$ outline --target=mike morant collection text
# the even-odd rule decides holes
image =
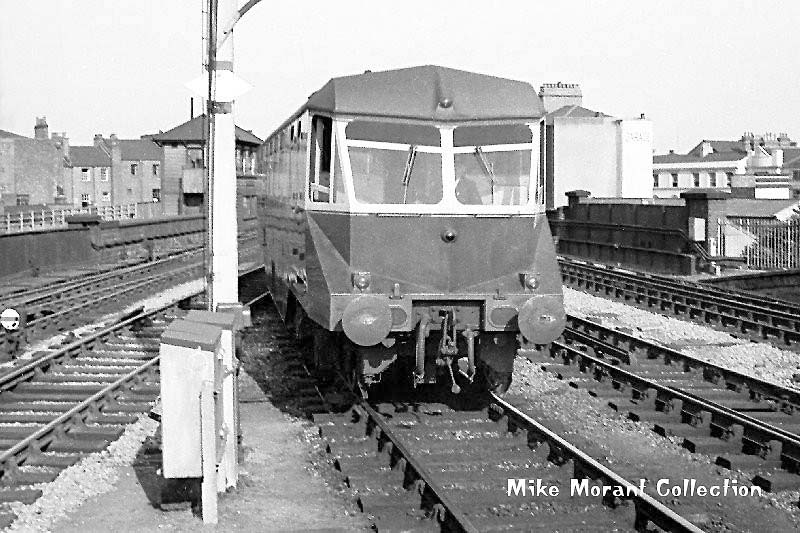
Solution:
[[[661,478],[652,483],[655,489],[655,493],[661,496],[699,496],[724,497],[728,496],[741,497],[762,495],[762,488],[758,486],[741,484],[735,479],[724,479],[718,484],[705,484],[692,478],[672,480],[668,478]],[[594,483],[587,478],[577,479],[572,478],[569,484],[569,496],[609,496],[630,497],[645,493],[645,489],[651,482],[646,479],[639,479],[637,485],[602,485]],[[557,497],[562,495],[562,487],[541,479],[507,478],[507,496]]]

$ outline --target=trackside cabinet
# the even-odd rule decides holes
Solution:
[[[223,491],[236,485],[238,477],[237,450],[238,418],[237,376],[238,361],[235,354],[238,343],[238,331],[242,328],[240,313],[229,312],[225,313],[196,310],[192,310],[185,316],[185,320],[221,328],[221,345],[220,349],[222,373],[217,375],[217,381],[221,381],[221,392],[218,396],[216,417],[218,429],[216,433],[217,439],[217,461],[220,465],[218,480],[218,490]]]
[[[162,436],[163,474],[165,478],[199,478],[203,476],[201,436],[201,393],[205,384],[214,383],[216,365],[222,366],[216,355],[221,352],[223,328],[217,326],[184,320],[174,320],[161,336],[160,359],[162,418]]]

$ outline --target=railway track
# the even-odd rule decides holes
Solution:
[[[39,484],[53,481],[62,470],[76,463],[86,454],[102,450],[124,432],[125,425],[134,422],[140,414],[146,412],[159,393],[158,375],[159,337],[175,310],[177,302],[147,313],[141,313],[84,337],[42,357],[37,358],[0,376],[0,461],[1,475],[0,501],[5,507],[0,522],[10,523],[15,517],[6,504],[12,502],[32,503],[42,495]]]
[[[631,419],[647,423],[654,432],[666,437],[677,437],[685,449],[709,455],[717,465],[750,473],[753,483],[766,491],[798,490],[800,483],[800,392],[726,368],[579,317],[568,316],[568,326],[561,341],[554,342],[545,350],[524,350],[523,354],[543,369],[607,402],[610,407]]]
[[[10,524],[16,517],[7,505],[12,502],[32,503],[42,495],[41,484],[53,481],[62,470],[76,463],[85,455],[102,450],[124,432],[126,425],[136,421],[141,414],[149,411],[160,392],[158,366],[161,334],[171,320],[184,313],[179,308],[182,303],[202,295],[202,291],[145,312],[138,312],[109,326],[98,329],[70,343],[25,362],[16,361],[15,366],[0,373],[0,527]],[[262,269],[260,265],[240,272],[240,279]]]
[[[286,330],[275,311],[253,318],[264,356],[243,361],[251,376],[259,376],[273,403],[284,411],[313,419],[344,482],[356,492],[357,504],[379,531],[504,531],[510,529],[552,531],[595,531],[644,530],[648,524],[669,531],[701,531],[689,521],[646,494],[638,492],[634,484],[574,446],[498,396],[481,396],[469,404],[454,404],[452,394],[444,402],[439,398],[418,396],[415,402],[391,402],[373,397],[370,402],[334,386],[318,386],[308,369],[309,354]],[[562,497],[543,499],[508,491],[508,479],[521,477],[539,478],[560,489]],[[587,494],[569,497],[571,480],[585,484]],[[627,493],[624,497],[612,496],[614,486]],[[606,486],[607,496],[600,495]]]
[[[630,305],[672,314],[677,317],[693,321],[720,329],[760,342],[767,342],[784,349],[800,350],[800,306],[774,298],[736,291],[730,291],[693,282],[652,275],[561,257],[559,263],[565,285],[588,292],[619,300]]]
[[[9,294],[2,300],[2,306],[16,309],[24,319],[20,330],[12,332],[0,329],[0,356],[7,360],[17,355],[33,340],[45,338],[92,322],[96,319],[121,307],[125,303],[201,276],[203,267],[202,248],[195,248],[152,262],[137,264],[109,272],[105,271],[46,286]],[[243,260],[258,251],[258,246],[250,246],[242,249],[241,256]],[[242,242],[251,242],[246,236]]]
[[[491,394],[486,400],[486,407],[460,408],[432,401],[372,404],[361,402],[346,413],[318,415],[314,419],[337,467],[341,470],[347,484],[357,491],[359,507],[369,515],[378,530],[427,531],[601,531],[642,530],[656,526],[666,531],[700,531],[696,526],[645,493],[639,491],[637,486],[579,449],[503,399]],[[538,479],[548,487],[546,496],[532,494],[528,479]],[[583,488],[571,493],[574,484]]]

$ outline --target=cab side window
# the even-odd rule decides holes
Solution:
[[[313,116],[311,128],[309,197],[316,202],[331,202],[332,151],[332,130],[333,126],[331,117]]]

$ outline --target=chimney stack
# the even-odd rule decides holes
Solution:
[[[37,140],[48,140],[49,138],[48,123],[47,125],[46,117],[37,117],[34,129],[34,138]]]
[[[705,157],[713,153],[713,149],[710,142],[705,140],[704,139],[701,146],[702,152],[702,157]]]
[[[543,84],[540,88],[539,95],[543,104],[545,113],[549,113],[567,105],[573,105],[582,106],[582,93],[579,84],[565,83],[560,82],[556,83],[549,83]]]
[[[101,133],[94,134],[94,138],[93,143],[95,147],[100,147],[103,143],[103,137]]]

